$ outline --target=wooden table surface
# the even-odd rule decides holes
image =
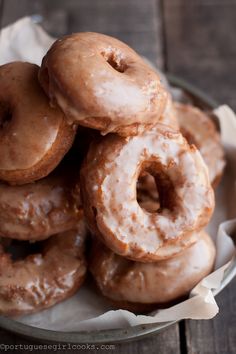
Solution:
[[[139,52],[154,62],[162,69],[177,75],[196,85],[221,103],[228,103],[236,110],[236,47],[235,43],[236,27],[236,0],[96,0],[36,0],[0,0],[0,26],[4,26],[25,15],[42,15],[42,25],[50,33],[55,36],[78,31],[96,31],[112,35],[125,41]],[[160,334],[138,341],[116,345],[115,350],[106,350],[107,353],[159,353],[236,353],[236,280],[232,282],[217,298],[220,309],[220,313],[213,320],[203,321],[184,321],[171,327]],[[0,329],[0,343],[11,344],[30,344],[30,342]],[[88,353],[103,353],[102,349],[92,351],[88,350],[82,351]],[[69,351],[60,351],[61,354]]]

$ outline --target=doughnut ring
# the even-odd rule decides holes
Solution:
[[[136,312],[146,312],[157,308],[166,307],[186,297],[193,288],[207,275],[212,271],[216,254],[214,243],[208,234],[202,231],[197,236],[197,241],[192,245],[184,250],[173,258],[152,263],[144,263],[131,261],[114,253],[104,245],[96,240],[93,245],[90,260],[89,268],[101,293],[111,301],[115,307],[121,308]]]
[[[82,214],[82,207],[80,199],[80,193],[79,184],[74,185],[74,177],[72,178],[69,171],[65,173],[62,168],[58,168],[57,170],[46,177],[33,183],[17,186],[11,186],[6,184],[0,183],[0,236],[21,240],[42,240],[54,234],[74,228],[77,224]]]
[[[0,246],[0,314],[13,316],[32,313],[52,306],[73,295],[81,286],[85,278],[87,265],[85,259],[84,251],[86,231],[84,223],[82,219],[76,229],[55,235],[46,240],[42,252],[37,254],[32,254],[21,260],[12,260],[10,254],[5,252],[2,246]]]
[[[55,42],[44,57],[39,74],[39,80],[46,93],[52,102],[60,107],[71,122],[99,130],[104,135],[110,132],[115,132],[124,136],[135,135],[157,123],[165,108],[167,97],[167,93],[160,81],[158,74],[133,50],[121,41],[106,35],[95,33],[87,32],[69,35]]]
[[[0,179],[8,182],[11,184],[24,184],[42,178],[51,172],[61,160],[73,143],[75,132],[74,127],[67,124],[64,118],[64,115],[59,109],[50,107],[47,96],[46,96],[38,83],[37,75],[39,67],[36,65],[24,62],[13,62],[0,67]]]
[[[106,245],[116,253],[134,260],[145,261],[153,261],[163,258],[162,253],[168,245],[172,245],[179,239],[194,231],[198,231],[208,223],[214,208],[214,193],[210,184],[207,168],[198,150],[193,146],[189,146],[180,132],[174,131],[165,125],[159,124],[155,128],[135,137],[123,138],[112,134],[104,138],[99,142],[91,144],[89,151],[81,169],[81,189],[83,205],[88,224],[93,234],[97,235]],[[141,208],[137,201],[136,183],[141,172],[146,171],[155,177],[160,201],[160,209],[154,213],[147,212]]]
[[[214,123],[208,114],[193,106],[179,103],[175,102],[174,106],[180,126],[180,130],[185,137],[189,143],[194,144],[199,150],[205,162],[208,167],[209,171],[210,180],[213,186],[216,187],[220,180],[225,166],[224,152],[223,147],[220,141],[220,135]]]

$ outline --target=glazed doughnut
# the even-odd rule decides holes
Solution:
[[[49,174],[61,160],[72,144],[75,135],[75,131],[74,127],[67,124],[64,118],[64,114],[57,108],[50,107],[48,99],[38,83],[38,66],[33,64],[22,62],[14,62],[0,66],[0,179],[8,182],[12,184],[23,184],[37,180]]]
[[[220,180],[225,166],[224,152],[223,147],[220,141],[220,135],[215,125],[212,120],[208,114],[193,106],[179,103],[175,102],[174,106],[180,126],[180,129],[182,133],[188,141],[190,143],[195,145],[199,150],[205,162],[208,167],[209,171],[210,180],[213,186],[216,187]]]
[[[159,123],[161,123],[169,126],[178,131],[179,129],[179,124],[176,111],[175,108],[175,106],[173,102],[170,94],[168,92],[168,95],[166,107],[162,115],[159,120]]]
[[[202,230],[197,236],[197,241],[192,245],[171,259],[150,263],[135,262],[117,255],[97,240],[93,245],[89,268],[94,278],[99,289],[104,296],[111,300],[116,307],[123,308],[133,311],[143,311],[166,306],[173,302],[186,297],[198,282],[212,271],[215,258],[215,247],[210,237]]]
[[[70,35],[56,41],[52,46],[44,58],[39,73],[39,81],[52,102],[57,104],[63,111],[71,122],[99,130],[104,135],[110,132],[115,132],[124,136],[135,135],[152,126],[158,121],[165,108],[167,97],[166,91],[160,82],[158,74],[134,51],[130,47],[118,40],[103,34],[85,32]]]
[[[61,167],[46,177],[34,183],[18,186],[10,186],[6,184],[0,183],[0,236],[22,240],[42,240],[54,234],[74,228],[81,216],[82,212],[82,207],[80,199],[80,193],[79,184],[74,184],[74,173]]]
[[[89,151],[81,169],[81,190],[84,210],[88,224],[93,234],[97,235],[104,243],[116,253],[134,260],[145,261],[154,261],[162,258],[168,245],[174,245],[176,240],[186,236],[191,232],[200,230],[208,223],[214,208],[214,193],[210,184],[207,168],[198,150],[193,146],[189,146],[181,134],[164,125],[160,124],[154,128],[136,137],[124,138],[112,134],[91,145]],[[147,171],[155,177],[160,200],[160,209],[154,213],[150,213],[142,209],[137,201],[136,188],[136,182],[142,171]]]
[[[74,294],[83,283],[86,273],[86,264],[84,252],[86,229],[82,219],[76,229],[50,237],[44,244],[43,251],[37,254],[32,254],[21,260],[13,260],[10,255],[4,251],[3,247],[0,248],[0,314],[13,316],[31,313],[50,307]]]

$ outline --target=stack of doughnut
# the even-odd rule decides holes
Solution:
[[[83,283],[88,269],[92,275],[89,279],[96,284],[95,291],[103,295],[117,308],[123,308],[137,312],[147,312],[154,308],[165,307],[187,297],[192,288],[213,269],[215,254],[214,243],[204,229],[209,222],[215,206],[214,189],[219,182],[223,172],[225,162],[219,134],[210,114],[192,106],[173,102],[171,95],[162,84],[158,74],[138,54],[125,44],[114,38],[96,33],[79,33],[64,37],[53,44],[43,59],[41,67],[25,62],[11,62],[0,67],[0,268],[0,314],[15,316],[34,312],[50,307],[76,293]],[[19,246],[24,249],[24,256],[13,254]]]

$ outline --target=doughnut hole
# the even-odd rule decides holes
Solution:
[[[0,129],[3,129],[8,125],[12,118],[12,110],[9,104],[1,102],[0,105]]]
[[[137,187],[136,185],[137,195],[137,199],[138,203],[141,207],[143,209],[149,212],[156,212],[159,210],[160,206],[159,199],[159,195],[155,179],[151,174],[145,171],[140,174],[140,175],[137,181]]]
[[[161,167],[158,163],[152,163],[150,165],[145,163],[146,167],[141,172],[137,180],[136,190],[137,196],[137,201],[141,208],[150,213],[161,213],[163,209],[169,209],[171,212],[175,209],[177,197],[176,195],[174,186],[167,174]]]
[[[12,240],[9,244],[4,247],[6,252],[10,254],[13,261],[19,260],[23,260],[30,255],[41,253],[43,249],[44,241],[33,242],[18,240]]]
[[[118,50],[117,52],[114,50],[109,50],[101,52],[101,54],[108,64],[115,70],[121,73],[123,73],[127,70],[128,66],[122,57],[121,53]]]

